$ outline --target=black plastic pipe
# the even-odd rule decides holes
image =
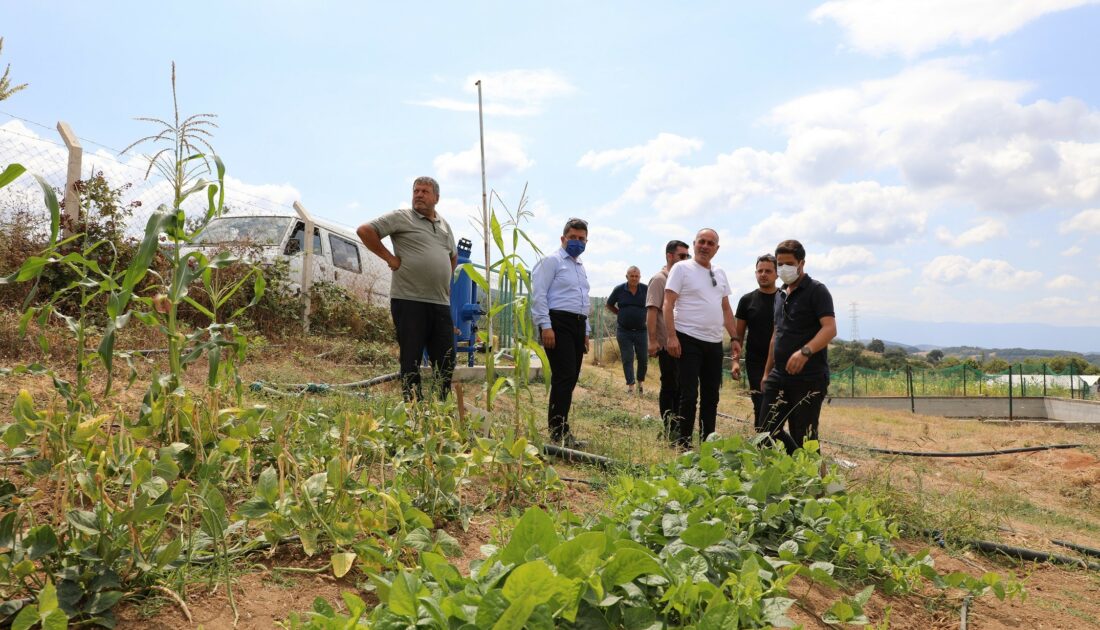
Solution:
[[[542,450],[544,454],[569,461],[578,462],[598,466],[605,469],[610,469],[617,466],[617,462],[607,457],[567,448],[552,444],[547,443],[542,446]]]
[[[911,451],[878,448],[856,445],[852,445],[833,441],[821,440],[822,442],[845,448],[864,450],[874,453],[882,454],[921,457],[954,458],[979,457],[1050,450],[1081,448],[1083,444],[1062,444],[1011,448],[998,450],[953,452],[933,452]]]
[[[1056,545],[1064,547],[1085,555],[1100,558],[1100,549],[1093,548],[1080,545],[1066,541],[1052,539],[1051,542]]]
[[[1030,561],[1047,562],[1082,568],[1095,571],[1100,571],[1100,563],[1094,563],[1078,558],[1006,545],[990,541],[972,540],[963,542],[981,551],[989,553],[1000,553],[1011,557]]]

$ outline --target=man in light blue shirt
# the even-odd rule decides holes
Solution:
[[[573,392],[577,383],[584,354],[588,351],[590,327],[587,317],[590,309],[588,281],[584,267],[579,258],[587,243],[588,225],[581,219],[569,219],[565,226],[561,240],[561,248],[540,260],[532,271],[532,292],[531,297],[533,321],[540,331],[541,342],[545,349],[552,373],[548,409],[548,423],[551,440],[574,449],[580,445],[570,432],[568,418]]]

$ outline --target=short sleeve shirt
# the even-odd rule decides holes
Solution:
[[[725,272],[713,266],[709,269],[700,265],[695,260],[685,260],[674,265],[670,271],[665,288],[678,294],[674,308],[674,322],[676,331],[706,342],[721,343],[724,321],[722,300],[731,293]]]
[[[777,292],[774,310],[775,333],[774,368],[781,376],[798,380],[815,380],[829,377],[827,348],[813,354],[798,375],[786,374],[786,364],[792,353],[797,352],[813,338],[821,328],[820,319],[824,317],[835,317],[832,297],[826,286],[804,274],[800,283],[789,295],[784,291]]]
[[[757,289],[740,297],[735,313],[736,318],[746,322],[747,326],[746,337],[744,343],[746,360],[759,363],[761,370],[766,362],[773,330],[774,303],[778,292],[768,294]]]
[[[630,292],[627,284],[623,283],[615,288],[607,300],[607,305],[614,306],[618,309],[617,320],[617,328],[626,331],[646,331],[646,325],[647,285],[639,283],[634,293]]]
[[[389,236],[393,244],[394,254],[401,259],[401,266],[393,274],[390,293],[391,298],[411,300],[446,305],[450,303],[450,285],[452,274],[451,259],[457,252],[454,235],[448,223],[438,213],[434,220],[425,217],[413,209],[400,209],[379,217],[370,223],[381,238]]]
[[[663,314],[663,308],[664,294],[668,273],[668,269],[662,269],[650,279],[647,290],[646,308],[656,308],[657,314],[655,336],[660,348],[664,348],[666,340],[666,332]]]

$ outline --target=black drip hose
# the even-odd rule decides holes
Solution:
[[[990,541],[972,540],[965,543],[979,550],[989,553],[1001,553],[1008,556],[1029,561],[1047,562],[1088,569],[1094,571],[1100,571],[1100,563],[1094,563],[1078,558],[1006,545]]]
[[[549,456],[557,457],[569,461],[577,462],[594,465],[606,469],[616,468],[617,462],[607,457],[567,448],[552,444],[547,443],[542,446],[543,453]]]
[[[1051,542],[1056,545],[1064,547],[1085,555],[1100,558],[1100,549],[1093,548],[1080,545],[1066,541],[1052,539]]]
[[[1030,447],[1020,447],[996,450],[956,452],[926,452],[876,448],[857,445],[852,445],[833,441],[821,440],[823,442],[844,448],[865,450],[873,453],[919,457],[958,458],[993,456],[1007,454],[1077,448],[1081,448],[1083,444],[1066,444],[1046,445]]]

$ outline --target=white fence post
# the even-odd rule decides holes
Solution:
[[[79,224],[80,206],[79,192],[77,188],[82,166],[82,147],[68,123],[60,120],[57,124],[57,129],[63,140],[68,150],[68,156],[66,180],[64,199],[64,211],[67,221],[63,222],[65,236],[71,235],[73,228]]]
[[[305,222],[304,233],[303,264],[302,270],[301,293],[303,301],[303,329],[309,333],[311,309],[311,291],[313,271],[313,241],[314,223],[312,217],[306,209],[299,201],[294,201],[293,206],[299,216]]]

